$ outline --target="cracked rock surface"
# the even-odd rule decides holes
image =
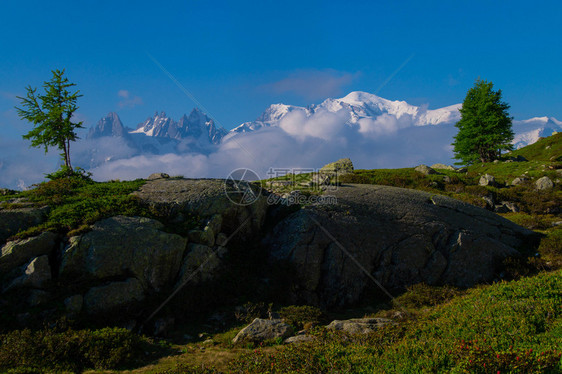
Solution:
[[[313,204],[290,214],[276,225],[265,241],[270,250],[272,260],[288,260],[296,272],[291,290],[293,301],[329,307],[348,305],[359,301],[366,291],[379,292],[377,281],[390,291],[421,282],[433,285],[448,284],[464,288],[497,279],[499,266],[505,257],[518,256],[521,245],[533,242],[535,234],[491,212],[454,199],[421,191],[376,185],[344,185],[329,193],[337,198],[337,205]]]

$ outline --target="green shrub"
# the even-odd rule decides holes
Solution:
[[[106,328],[99,330],[74,330],[58,331],[54,329],[46,329],[33,332],[29,330],[16,330],[0,336],[0,369],[5,370],[23,368],[38,372],[38,370],[69,370],[75,372],[80,372],[87,368],[100,369],[112,369],[126,366],[136,362],[145,355],[142,345],[147,343],[142,338],[125,329],[117,328]]]
[[[268,318],[269,313],[272,309],[272,304],[267,304],[263,302],[247,302],[240,308],[235,312],[235,316],[238,321],[246,323],[251,323],[254,319],[259,318]]]
[[[282,318],[284,318],[285,322],[292,326],[298,330],[302,330],[305,325],[317,326],[324,320],[324,316],[321,310],[316,307],[306,305],[300,306],[291,305],[293,306],[287,306],[280,309],[279,313]]]
[[[407,320],[398,324],[392,324],[368,334],[353,335],[320,329],[314,333],[316,340],[296,345],[289,345],[271,353],[257,349],[234,360],[230,365],[230,372],[253,373],[294,373],[351,372],[355,373],[402,372],[414,373],[427,372],[474,372],[478,373],[501,372],[560,373],[562,369],[560,342],[562,331],[562,272],[546,273],[512,282],[506,282],[470,290],[463,296],[453,298],[447,303],[430,308],[415,319]],[[418,286],[426,290],[428,286]]]
[[[424,283],[420,283],[407,287],[407,292],[396,298],[393,302],[396,307],[417,308],[429,306],[433,306],[441,304],[458,296],[463,294],[463,291],[448,285],[439,287],[435,286],[430,286]]]

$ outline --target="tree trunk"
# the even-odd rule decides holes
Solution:
[[[70,158],[70,140],[66,140],[65,150],[66,164],[72,173],[73,171]]]

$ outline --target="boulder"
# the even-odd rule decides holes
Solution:
[[[152,180],[163,179],[167,179],[171,177],[168,174],[164,173],[153,173],[146,179],[150,181]]]
[[[91,231],[79,237],[72,237],[63,252],[60,273],[61,277],[72,278],[78,276],[84,276],[101,280],[108,278],[132,275],[136,277],[146,289],[160,290],[174,280],[178,273],[183,255],[186,247],[186,239],[178,235],[161,231],[165,227],[159,222],[150,218],[117,216],[100,221],[93,225]]]
[[[436,174],[436,171],[426,165],[422,164],[414,168],[415,171],[420,173],[424,175]]]
[[[4,288],[4,292],[18,288],[26,287],[31,288],[41,288],[47,282],[51,280],[51,268],[49,264],[49,260],[47,255],[43,255],[32,260],[26,265],[23,274],[13,280]]]
[[[271,260],[290,264],[295,274],[290,278],[291,302],[331,308],[357,303],[365,292],[373,293],[381,291],[368,276],[372,276],[388,290],[401,290],[406,286],[423,282],[433,285],[445,283],[460,287],[466,287],[496,279],[499,273],[498,266],[506,256],[519,256],[516,249],[525,242],[534,240],[536,234],[484,209],[450,198],[421,191],[385,186],[349,184],[339,187],[333,194],[338,204],[311,204],[288,215],[277,224],[263,241],[270,251]]]
[[[335,162],[327,164],[320,169],[320,174],[327,175],[343,175],[348,173],[352,173],[354,171],[354,167],[352,161],[348,158],[344,158]]]
[[[516,177],[511,183],[512,186],[520,185],[521,184],[529,180],[528,179],[528,178],[523,176],[521,177]]]
[[[448,170],[455,171],[456,169],[454,166],[442,164],[443,163],[432,164],[431,167],[433,169],[437,169]]]
[[[17,233],[38,225],[45,221],[49,209],[47,206],[42,208],[28,208],[0,210],[0,243],[4,243],[9,237],[15,235]]]
[[[496,186],[495,176],[489,174],[485,174],[481,176],[479,180],[479,185],[482,186]]]
[[[315,336],[309,335],[297,335],[295,336],[291,336],[284,340],[285,345],[286,344],[296,344],[310,342],[316,340]]]
[[[26,239],[11,241],[7,243],[1,248],[0,267],[0,274],[6,273],[15,268],[24,264],[33,258],[51,253],[54,250],[57,238],[57,234],[50,232],[43,232],[40,235]]]
[[[113,282],[106,285],[91,288],[84,296],[84,309],[87,314],[97,314],[115,310],[119,308],[125,307],[133,303],[142,301],[145,297],[142,284],[137,278],[130,278],[125,281],[119,282]]]
[[[280,319],[262,319],[256,318],[253,322],[241,330],[235,337],[232,342],[234,343],[249,342],[262,342],[268,340],[279,339],[285,339],[294,334],[293,328],[289,325],[285,323]]]
[[[537,190],[549,190],[553,188],[554,186],[554,184],[551,179],[546,176],[544,176],[540,178],[535,182],[535,186]]]
[[[328,329],[343,331],[352,334],[364,334],[372,332],[393,322],[392,320],[381,318],[359,318],[361,319],[338,320],[333,321],[325,327]]]
[[[133,194],[154,211],[168,219],[173,219],[179,215],[197,217],[204,223],[216,215],[220,216],[221,231],[228,235],[237,232],[236,239],[242,240],[254,237],[263,226],[268,206],[266,196],[259,186],[246,183],[242,185],[232,180],[206,179],[159,179],[157,180],[149,181]],[[219,232],[213,230],[215,235]]]

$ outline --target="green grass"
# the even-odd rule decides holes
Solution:
[[[21,198],[26,202],[38,206],[49,206],[50,210],[46,222],[19,233],[11,239],[23,238],[39,234],[44,231],[55,231],[65,234],[76,234],[87,230],[88,226],[101,219],[117,215],[136,215],[147,216],[151,213],[139,203],[138,199],[129,194],[139,189],[145,182],[144,180],[127,181],[121,182],[115,181],[100,183],[71,178],[64,178],[38,184],[34,189],[8,196],[10,198]],[[7,204],[6,208],[17,208],[22,204]],[[3,197],[5,202],[7,196]]]
[[[371,334],[356,336],[331,332],[322,329],[316,330],[317,341],[296,346],[287,346],[272,354],[265,354],[259,350],[243,356],[232,363],[230,367],[231,372],[245,372],[249,373],[268,372],[282,373],[299,372],[307,373],[328,372],[362,373],[383,372],[417,373],[426,372],[549,372],[561,372],[562,364],[560,360],[562,337],[562,272],[556,272],[509,283],[503,283],[471,290],[465,296],[457,297],[442,305],[429,309],[417,318],[385,328]]]
[[[522,156],[529,160],[546,161],[562,161],[562,132],[548,137],[541,139],[535,143],[514,151],[509,154],[511,156]]]

